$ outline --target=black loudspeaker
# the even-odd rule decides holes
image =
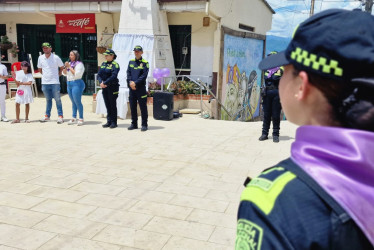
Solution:
[[[174,94],[169,92],[155,92],[153,98],[153,115],[154,119],[159,120],[172,120],[173,118],[173,98]]]

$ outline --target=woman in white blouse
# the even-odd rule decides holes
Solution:
[[[72,119],[67,123],[70,125],[75,124],[77,120],[77,109],[79,113],[79,119],[77,123],[78,127],[79,126],[83,125],[83,106],[81,100],[82,95],[85,88],[85,84],[82,78],[85,69],[83,64],[80,60],[80,56],[77,50],[72,50],[69,55],[70,62],[66,62],[63,71],[63,75],[67,76],[67,88],[69,96],[72,102]]]

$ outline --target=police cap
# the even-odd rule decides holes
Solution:
[[[369,27],[374,27],[374,18],[371,14],[357,10],[352,11],[339,9],[330,9],[319,13],[309,18],[301,24],[295,31],[293,37],[286,50],[265,58],[260,62],[259,67],[261,70],[265,70],[283,65],[292,64],[298,69],[317,74],[326,78],[338,81],[348,81],[355,82],[359,79],[365,79],[366,83],[374,86],[374,29]]]

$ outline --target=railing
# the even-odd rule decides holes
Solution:
[[[167,85],[166,90],[169,90],[172,83],[173,83],[180,80],[183,81],[187,81],[185,80],[195,83],[199,87],[195,89],[200,91],[200,105],[201,117],[205,116],[204,115],[203,110],[203,90],[205,90],[207,94],[210,94],[221,106],[229,116],[233,119],[233,115],[229,113],[227,109],[217,96],[213,93],[211,89],[212,81],[212,76],[196,75],[179,75],[177,76],[163,77],[161,80],[161,88],[160,92],[164,90],[164,85]],[[148,79],[149,82],[154,81],[153,77]]]

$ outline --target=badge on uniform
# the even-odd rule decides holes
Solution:
[[[140,67],[143,67],[143,63],[142,64],[141,62]]]

